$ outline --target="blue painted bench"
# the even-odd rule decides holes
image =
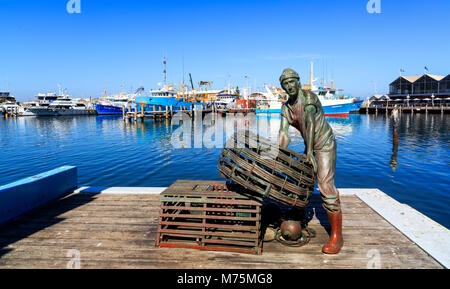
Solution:
[[[77,188],[77,168],[73,166],[64,166],[59,168],[14,182],[0,187],[0,225],[5,223],[31,210],[39,207],[54,200],[58,199],[71,193]]]

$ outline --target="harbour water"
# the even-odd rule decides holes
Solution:
[[[8,119],[0,118],[0,186],[7,183],[64,165],[78,166],[79,185],[106,186],[168,186],[178,179],[222,180],[217,168],[217,161],[222,148],[177,148],[170,142],[178,127],[172,120],[123,123],[121,116],[79,116],[75,117],[27,117]],[[376,115],[352,115],[348,118],[327,118],[336,133],[338,148],[336,176],[335,182],[338,188],[378,188],[397,200],[414,208],[450,229],[450,177],[450,116],[438,114],[402,114],[395,134],[392,120],[383,113]],[[290,148],[303,152],[303,142],[298,133],[292,131]],[[271,117],[268,121],[271,133],[276,135],[280,122],[280,117]],[[250,121],[262,121],[253,116]]]

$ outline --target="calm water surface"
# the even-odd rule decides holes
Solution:
[[[79,185],[118,186],[168,186],[178,179],[222,180],[217,168],[217,162],[221,148],[173,148],[170,139],[179,126],[172,122],[147,120],[143,123],[132,124],[123,122],[121,117],[111,116],[85,117],[26,117],[15,119],[0,119],[0,185],[65,165],[78,166]],[[401,115],[400,123],[397,130],[398,144],[394,141],[394,132],[392,120],[383,114],[375,115],[352,115],[348,118],[329,118],[328,121],[332,126],[337,138],[338,150],[336,181],[337,188],[378,188],[399,201],[409,205],[450,229],[450,132],[450,115]],[[268,134],[275,138],[281,121],[279,116],[268,119]],[[292,131],[290,148],[303,152],[303,142],[298,133]],[[253,117],[250,122],[258,124],[261,120]]]

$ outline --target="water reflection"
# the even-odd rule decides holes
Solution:
[[[215,148],[222,148],[228,139],[233,135],[235,131],[248,130],[268,138],[277,143],[279,130],[281,123],[281,116],[261,115],[255,115],[253,112],[245,115],[228,115],[225,117],[211,113],[206,115],[202,118],[198,117],[191,118],[187,115],[175,115],[173,119],[162,119],[160,120],[148,119],[144,121],[124,121],[121,127],[124,137],[134,135],[141,141],[153,142],[156,139],[151,136],[156,135],[165,135],[165,143],[173,141],[174,133],[182,142],[184,139],[183,148],[191,148],[212,147],[207,142],[213,143]],[[337,138],[345,139],[346,136],[350,136],[353,132],[354,127],[360,120],[359,118],[352,117],[348,118],[327,118]],[[304,142],[298,130],[290,126],[289,135],[293,142],[303,143]],[[109,118],[103,118],[98,121],[105,122],[109,122],[113,120],[113,126],[117,124],[117,119]],[[110,129],[107,124],[103,124],[103,129]]]
[[[399,164],[398,159],[397,161],[398,155],[398,137],[397,126],[398,125],[394,124],[393,133],[392,144],[393,142],[392,154],[391,159],[389,163],[393,172],[395,172]]]
[[[168,186],[178,179],[194,179],[217,180],[222,179],[217,169],[217,161],[226,138],[228,129],[247,129],[263,134],[276,142],[281,121],[281,116],[262,117],[250,114],[243,118],[228,119],[214,114],[205,119],[196,118],[187,120],[191,125],[191,147],[175,148],[171,142],[173,135],[182,124],[171,119],[124,122],[121,116],[105,116],[55,117],[4,119],[0,118],[0,144],[3,159],[0,163],[0,184],[4,184],[18,179],[50,170],[62,165],[76,165],[79,169],[79,185],[118,186]],[[335,181],[338,188],[378,188],[400,201],[412,206],[450,228],[450,217],[448,209],[450,205],[449,191],[450,183],[450,115],[401,113],[397,125],[389,115],[379,113],[378,115],[351,115],[347,118],[327,118],[337,138],[337,163]],[[292,128],[289,133],[291,139],[290,148],[299,152],[304,152],[304,144],[299,132]],[[217,144],[211,129],[222,123],[221,139]],[[201,133],[201,148],[194,148],[194,132]],[[210,147],[205,146],[205,141],[208,137],[216,144]],[[425,192],[428,198],[422,198]]]

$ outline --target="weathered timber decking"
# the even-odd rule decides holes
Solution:
[[[328,240],[326,215],[321,206],[319,196],[315,193],[307,210],[313,217],[308,225],[318,233],[307,246],[296,248],[286,247],[276,242],[264,243],[262,255],[256,255],[222,252],[202,251],[190,249],[155,248],[155,239],[159,209],[159,195],[131,193],[123,194],[114,192],[110,194],[73,194],[30,213],[0,228],[0,268],[66,268],[72,257],[72,250],[78,250],[80,254],[80,268],[244,268],[365,268],[370,267],[393,268],[443,268],[440,264],[355,195],[342,195],[344,247],[339,255],[325,255],[321,253],[321,246]]]

